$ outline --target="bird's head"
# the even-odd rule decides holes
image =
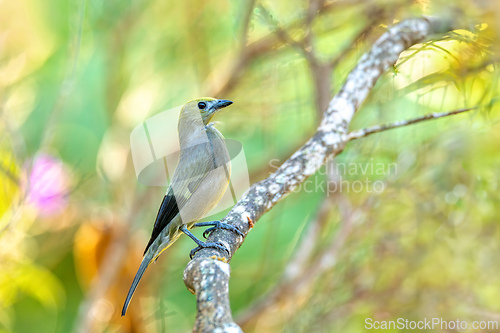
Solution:
[[[181,112],[181,117],[183,113],[187,113],[191,116],[199,114],[201,117],[205,126],[209,123],[211,119],[219,110],[232,104],[233,102],[228,100],[211,98],[209,97],[205,97],[192,100],[185,104]]]

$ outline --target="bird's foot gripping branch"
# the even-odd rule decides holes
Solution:
[[[218,250],[223,251],[229,255],[229,250],[224,243],[220,241],[212,242],[203,242],[191,233],[185,225],[180,228],[180,230],[192,239],[198,246],[190,251],[190,258],[193,259],[193,256],[200,250],[204,248],[212,248]],[[202,226],[211,225],[215,225],[215,226],[204,231],[203,236],[208,232],[212,232],[218,229],[223,229],[231,231],[241,236],[244,236],[238,229],[230,225],[218,221],[212,222],[201,222],[194,225],[195,227]]]
[[[195,223],[193,227],[200,227],[211,226],[211,227],[206,229],[203,233],[203,237],[206,239],[207,238],[209,234],[218,229],[223,229],[231,231],[243,237],[245,236],[238,228],[226,223],[224,223],[220,221],[213,221],[209,222],[203,222]]]

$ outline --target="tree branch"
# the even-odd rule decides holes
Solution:
[[[366,99],[377,80],[389,68],[395,64],[401,52],[422,41],[431,34],[449,31],[449,24],[425,18],[404,21],[392,27],[377,40],[369,52],[362,56],[358,64],[349,75],[343,87],[331,101],[316,132],[311,139],[300,148],[272,174],[268,178],[253,184],[222,221],[237,227],[247,235],[254,223],[308,177],[315,173],[325,162],[329,158],[339,154],[344,149],[349,125],[355,113]],[[233,321],[229,304],[228,289],[230,268],[228,262],[244,240],[234,233],[224,230],[218,230],[209,235],[208,242],[219,241],[226,245],[230,252],[229,258],[224,258],[225,253],[211,248],[201,249],[187,266],[184,272],[184,281],[188,289],[197,295],[197,316],[193,332],[211,332],[215,330],[221,332],[240,331],[238,326]]]
[[[252,61],[278,48],[281,42],[277,35],[273,31],[259,40],[246,44],[248,37],[245,38],[245,44],[242,45],[239,56],[231,67],[227,72],[230,74],[224,74],[226,67],[225,61],[221,62],[220,67],[215,69],[215,73],[222,73],[222,77],[217,76],[212,79],[207,81],[206,86],[204,90],[207,91],[207,95],[216,97],[226,95],[235,87],[243,72]],[[363,1],[357,0],[355,1],[335,1],[322,4],[318,10],[318,15],[322,15],[345,6],[352,5]],[[284,30],[295,29],[302,26],[302,20],[298,20],[284,26]],[[243,29],[248,32],[248,26]],[[244,22],[249,25],[250,20]]]
[[[345,142],[350,141],[371,135],[372,134],[382,132],[388,130],[406,126],[429,120],[441,118],[462,113],[480,108],[480,106],[476,106],[474,107],[464,108],[446,112],[438,113],[433,113],[422,116],[414,119],[397,121],[389,124],[381,125],[377,125],[367,128],[350,132],[346,135]]]
[[[314,282],[320,276],[334,265],[339,253],[352,230],[355,222],[363,218],[364,212],[368,210],[366,206],[370,206],[366,201],[364,205],[353,206],[348,197],[340,191],[331,191],[332,187],[328,186],[328,193],[314,220],[309,223],[309,229],[302,238],[302,242],[298,244],[294,257],[285,268],[279,283],[259,299],[248,306],[245,311],[238,316],[237,322],[242,327],[247,327],[251,324],[271,317],[276,314],[273,311],[279,303],[280,310],[289,313],[295,313],[297,303],[287,301],[303,294]],[[317,250],[316,245],[330,213],[334,208],[338,208],[340,215],[340,228],[327,247],[312,256],[313,252]],[[336,183],[340,181],[334,167],[335,159],[328,159],[326,170],[329,183]]]

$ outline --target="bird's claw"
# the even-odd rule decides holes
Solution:
[[[209,235],[209,234],[217,229],[223,229],[234,232],[235,233],[242,237],[244,237],[244,233],[242,232],[236,227],[226,223],[223,223],[219,221],[217,221],[214,226],[206,229],[203,233],[203,236],[206,240]]]
[[[202,243],[202,245],[199,245],[195,248],[190,251],[190,258],[193,259],[194,255],[200,250],[204,248],[212,248],[221,250],[226,252],[229,257],[229,250],[222,242],[216,241],[218,242],[210,242]]]
[[[207,238],[212,231],[216,230],[216,227],[209,227],[211,228],[207,228],[203,233],[203,236],[206,240]]]

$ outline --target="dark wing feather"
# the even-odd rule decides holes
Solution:
[[[164,197],[161,205],[158,212],[152,233],[151,237],[145,249],[144,254],[145,254],[151,245],[161,232],[179,212],[179,210],[176,199],[173,195],[166,194]]]

